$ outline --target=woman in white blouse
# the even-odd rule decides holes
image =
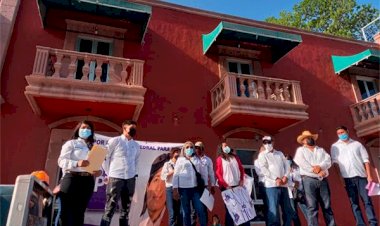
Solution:
[[[218,153],[219,155],[216,161],[216,175],[218,182],[219,188],[220,186],[221,191],[239,186],[244,186],[244,169],[240,160],[232,151],[232,150],[225,141],[222,144],[218,146]],[[225,220],[225,226],[233,226],[234,224],[233,220],[230,215],[226,207]],[[240,224],[246,226],[250,225],[249,221],[242,224]]]
[[[61,168],[64,175],[60,183],[60,189],[59,196],[61,200],[61,218],[63,226],[79,226],[84,224],[84,214],[88,203],[92,195],[95,183],[95,178],[101,174],[102,170],[95,171],[92,173],[85,172],[81,167],[85,167],[89,165],[89,161],[86,160],[88,154],[94,143],[94,128],[92,123],[88,121],[81,121],[75,129],[71,140],[67,141],[62,147],[60,155],[58,159],[58,164]]]
[[[198,216],[200,225],[205,226],[207,225],[205,213],[203,206],[200,200],[201,195],[202,195],[200,191],[197,187],[196,170],[198,173],[200,168],[199,161],[192,161],[195,153],[194,150],[194,145],[191,141],[187,141],[182,148],[180,157],[178,159],[175,165],[172,183],[173,185],[173,198],[177,200],[180,199],[180,201],[184,226],[191,226],[191,217],[190,201],[191,201],[195,209]]]

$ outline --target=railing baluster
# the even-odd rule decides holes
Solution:
[[[60,73],[62,65],[62,60],[64,55],[63,54],[56,51],[56,62],[54,64],[54,69],[55,71],[52,77],[60,77]]]
[[[284,83],[283,86],[283,93],[284,99],[286,102],[290,102],[291,100],[291,96],[289,90],[289,85],[288,83]]]
[[[266,98],[267,100],[271,100],[272,99],[272,95],[271,82],[269,81],[267,81],[265,82],[266,86],[265,90],[266,92]]]
[[[280,83],[278,82],[274,82],[275,86],[274,93],[274,97],[276,101],[282,101],[281,98],[281,94],[280,87],[279,89]]]
[[[114,61],[110,60],[109,63],[109,69],[108,76],[109,74],[108,79],[108,83],[114,83],[117,81],[113,80],[116,78],[115,69],[116,63]]]
[[[85,56],[84,59],[84,65],[82,69],[83,76],[82,76],[81,80],[89,80],[90,63],[90,60],[88,56]]]
[[[69,73],[67,77],[69,79],[73,79],[75,78],[74,73],[75,75],[77,64],[76,66],[77,56],[74,55],[70,55],[70,63],[68,67]]]
[[[258,80],[258,99],[265,99],[265,95],[263,82],[262,80]]]
[[[100,59],[97,59],[96,62],[95,77],[94,81],[97,82],[101,82],[102,68],[102,64],[103,66],[104,61]]]

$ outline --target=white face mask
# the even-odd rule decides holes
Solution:
[[[263,145],[266,150],[268,151],[272,151],[273,149],[273,144],[265,144]]]

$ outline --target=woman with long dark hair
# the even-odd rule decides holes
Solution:
[[[240,160],[239,157],[234,154],[232,149],[228,145],[225,141],[222,144],[218,146],[218,157],[216,161],[216,175],[218,182],[221,191],[239,186],[244,186],[244,169]],[[226,205],[225,207],[226,211],[225,216],[225,226],[233,226],[234,224],[233,220],[230,215],[228,211]],[[249,221],[240,225],[245,226],[250,225]]]
[[[85,167],[89,165],[89,161],[87,159],[88,154],[94,143],[94,125],[89,121],[84,120],[76,126],[72,139],[68,140],[62,147],[60,155],[58,159],[58,164],[61,168],[64,175],[60,183],[60,189],[59,196],[61,200],[61,218],[63,226],[82,226],[84,222],[84,214],[89,201],[92,195],[95,183],[95,178],[101,174],[101,170],[95,171],[91,173],[85,171],[80,167]]]
[[[179,200],[175,200],[173,197],[173,185],[172,183],[174,171],[175,166],[180,153],[180,148],[174,147],[173,147],[170,152],[170,158],[164,165],[161,172],[161,178],[164,182],[165,180],[166,192],[166,206],[168,210],[168,226],[177,226],[182,225],[182,220],[180,214],[180,204]]]

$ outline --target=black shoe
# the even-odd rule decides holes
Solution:
[[[101,226],[110,226],[111,222],[107,221],[103,219],[102,218],[100,225]]]
[[[130,226],[128,224],[128,220],[126,219],[119,219],[119,226]]]

